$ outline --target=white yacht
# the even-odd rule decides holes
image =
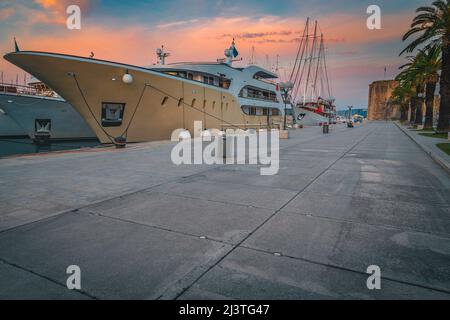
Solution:
[[[202,121],[205,129],[249,128],[279,126],[283,123],[284,102],[276,81],[277,75],[258,66],[239,68],[232,66],[238,54],[234,41],[225,52],[225,58],[212,62],[197,62],[166,64],[165,60],[168,56],[163,47],[157,50],[158,63],[150,67],[142,67],[90,58],[53,53],[26,51],[18,51],[5,55],[5,59],[45,82],[72,105],[83,117],[102,143],[114,143],[118,141],[137,142],[169,139],[175,129],[188,129],[194,137],[194,121]]]
[[[34,79],[25,86],[6,84],[0,85],[0,124],[0,135],[26,135],[33,140],[43,136],[51,140],[68,140],[95,139],[95,135],[77,111],[72,108],[69,104],[46,85],[36,79]]]

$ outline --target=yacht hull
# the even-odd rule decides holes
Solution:
[[[6,111],[7,115],[21,127],[23,132],[31,138],[35,139],[36,123],[37,120],[44,120],[50,122],[50,139],[67,140],[90,139],[95,138],[95,134],[76,110],[75,110],[66,102],[62,99],[4,93],[0,93],[0,105],[2,109]]]
[[[296,122],[298,124],[306,126],[319,126],[329,122],[328,118],[304,108],[296,106],[293,107],[293,108],[295,116]]]
[[[0,138],[9,137],[24,137],[28,136],[24,129],[21,128],[6,112],[2,106],[1,102],[0,105]]]
[[[236,98],[225,89],[215,87],[194,81],[171,76],[144,68],[106,61],[58,54],[35,52],[17,52],[5,55],[5,59],[25,70],[48,85],[71,104],[83,117],[102,143],[111,143],[116,137],[126,137],[127,142],[138,142],[170,139],[172,132],[179,128],[188,129],[194,137],[194,121],[202,121],[205,129],[222,129],[267,124],[267,118],[263,116],[244,115]],[[103,122],[105,104],[120,104],[124,106],[120,124],[105,126]],[[123,78],[126,73],[132,78],[131,83],[124,83]],[[282,116],[274,116],[271,120],[281,122]]]

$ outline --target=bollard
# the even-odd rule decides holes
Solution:
[[[323,127],[323,134],[329,134],[329,124],[324,124]]]
[[[126,138],[124,137],[116,137],[115,139],[114,137],[114,142],[115,146],[117,149],[121,149],[126,147]]]
[[[50,133],[46,132],[36,132],[34,138],[33,137],[33,142],[35,145],[42,146],[46,146],[50,145],[50,137],[51,139]]]
[[[223,159],[226,159],[227,157],[227,141],[226,141],[227,139],[226,134],[223,134],[222,137],[222,153]]]

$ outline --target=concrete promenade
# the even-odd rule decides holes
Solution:
[[[185,165],[177,167],[169,160],[173,143],[166,142],[135,145],[123,150],[108,149],[0,159],[0,299],[360,299],[450,299],[450,176],[392,122],[370,122],[353,129],[338,124],[330,135],[323,135],[320,128],[307,128],[291,132],[291,139],[281,141],[280,172],[275,176],[260,176],[258,166],[240,165]],[[81,269],[81,291],[73,291],[66,289],[66,267],[77,264]],[[373,264],[381,268],[381,290],[368,290],[366,269]]]

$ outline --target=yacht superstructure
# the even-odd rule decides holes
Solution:
[[[283,100],[275,80],[278,75],[259,67],[234,68],[232,64],[238,53],[233,42],[229,49],[225,49],[225,58],[214,62],[198,62],[165,64],[165,59],[168,55],[163,48],[157,50],[158,64],[148,67],[141,67],[114,62],[54,53],[19,51],[7,54],[4,58],[45,82],[69,102],[83,117],[102,143],[114,143],[121,138],[129,142],[137,142],[169,139],[175,129],[183,128],[189,130],[194,137],[194,121],[202,121],[205,129],[216,129],[261,127],[281,125],[284,107]]]

